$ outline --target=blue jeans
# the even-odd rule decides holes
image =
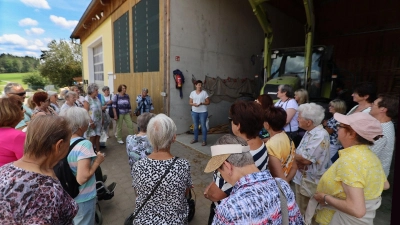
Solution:
[[[198,131],[199,123],[200,121],[202,133],[203,137],[203,141],[206,142],[207,140],[207,132],[206,121],[208,117],[208,112],[197,113],[192,111],[191,114],[194,125],[194,140],[197,141],[198,141],[198,137],[199,129]]]
[[[96,197],[88,201],[80,203],[78,203],[79,209],[77,214],[74,218],[73,220],[75,225],[81,225],[79,224],[86,225],[94,225],[95,223],[95,215],[96,201]]]

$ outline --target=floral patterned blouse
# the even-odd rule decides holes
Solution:
[[[129,164],[132,170],[134,163],[141,159],[145,158],[153,152],[153,148],[149,142],[149,141],[146,136],[128,135],[126,141],[127,153],[129,160]]]
[[[78,205],[74,201],[63,188],[58,180],[52,178],[52,177],[29,171],[19,168],[10,163],[0,167],[0,224],[28,224],[32,225],[47,224],[73,224],[73,219],[77,213],[78,209]]]
[[[321,177],[331,164],[330,157],[330,144],[329,133],[324,129],[322,125],[318,125],[318,126],[311,130],[306,132],[296,150],[296,154],[300,155],[304,158],[312,162],[312,164],[308,165],[305,174],[307,178],[312,180],[316,183],[318,183]],[[293,180],[296,184],[301,185],[302,171],[298,170]]]
[[[89,104],[89,114],[91,118],[94,122],[98,122],[102,120],[102,108],[100,100],[96,97],[93,98],[88,95],[88,96],[85,97],[85,99]]]

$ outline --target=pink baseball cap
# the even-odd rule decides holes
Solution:
[[[382,135],[382,128],[380,122],[368,113],[361,112],[357,112],[349,115],[345,115],[338,113],[334,113],[334,118],[339,122],[348,125],[359,135],[367,140],[374,142],[374,139],[378,136]]]

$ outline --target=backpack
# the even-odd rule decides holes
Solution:
[[[86,139],[80,139],[78,140],[77,140],[70,146],[68,154],[61,160],[59,161],[53,169],[64,190],[73,198],[75,198],[79,193],[79,187],[81,185],[77,182],[76,178],[71,169],[68,162],[67,158],[72,149],[74,148],[76,144]]]

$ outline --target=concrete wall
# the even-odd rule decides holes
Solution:
[[[103,47],[103,59],[104,83],[99,85],[100,87],[108,85],[108,74],[109,72],[113,73],[114,69],[113,62],[114,62],[113,57],[112,32],[112,28],[111,17],[109,17],[87,38],[86,38],[82,45],[83,72],[83,76],[85,80],[89,80],[89,84],[94,81],[93,64],[93,47],[97,46],[98,44],[102,43]]]
[[[175,83],[171,77],[170,90],[170,115],[177,125],[179,134],[187,131],[192,123],[190,112],[191,108],[188,103],[190,92],[194,90],[191,80],[193,74],[196,79],[204,80],[205,76],[226,78],[231,77],[245,77],[252,78],[262,70],[261,60],[252,66],[250,59],[252,54],[259,55],[264,46],[264,39],[263,32],[248,2],[243,0],[171,0],[171,21],[170,74],[172,78],[172,70],[179,69],[184,73],[186,82],[183,87],[183,100],[179,96],[179,91],[175,89]],[[270,20],[274,23],[273,27],[275,31],[273,47],[295,46],[304,44],[303,25],[273,8],[269,10]],[[222,101],[208,106],[211,127],[228,122],[227,120],[228,112],[231,102]],[[176,56],[180,56],[180,61],[175,60]]]

